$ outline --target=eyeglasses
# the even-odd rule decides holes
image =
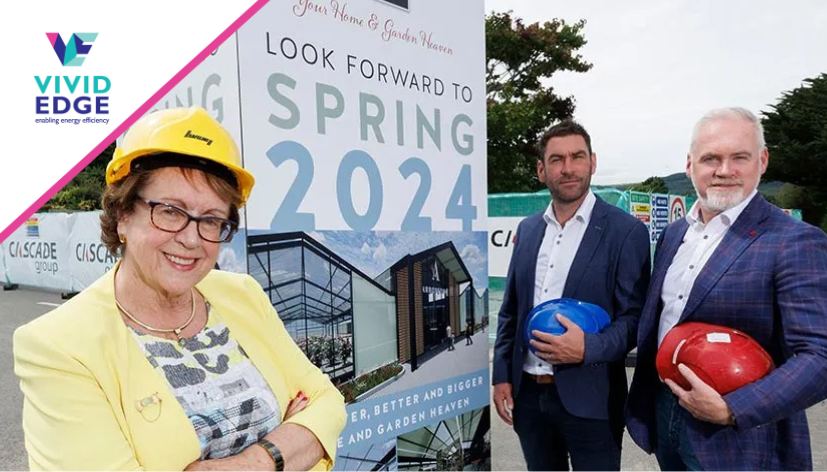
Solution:
[[[237,229],[237,224],[229,219],[212,216],[205,216],[197,217],[191,215],[181,208],[165,203],[146,199],[142,197],[137,197],[150,207],[151,222],[155,228],[166,232],[177,233],[185,229],[191,221],[196,221],[198,236],[207,241],[217,243],[229,242]]]

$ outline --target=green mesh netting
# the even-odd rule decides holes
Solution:
[[[516,193],[492,194],[488,196],[488,207],[489,217],[504,217],[527,216],[546,209],[550,201],[549,191],[544,189],[535,193]],[[591,188],[593,192],[608,203],[628,211],[629,207],[628,193],[614,188],[604,189]]]

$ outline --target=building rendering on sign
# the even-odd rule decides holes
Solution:
[[[449,241],[438,246],[402,258],[379,276],[377,280],[397,296],[396,311],[398,320],[399,362],[410,362],[413,371],[417,368],[417,357],[423,355],[426,351],[442,344],[447,336],[447,325],[451,326],[452,334],[457,335],[464,331],[466,322],[475,320],[473,306],[468,311],[468,301],[460,295],[460,285],[468,284],[467,290],[474,291],[471,276],[453,244]],[[461,309],[461,300],[465,302],[465,310]],[[464,311],[465,317],[460,317]]]
[[[397,438],[397,458],[398,470],[444,471],[449,470],[491,470],[490,463],[490,407],[484,407],[445,421],[404,434]]]
[[[351,471],[394,471],[398,470],[397,463],[397,446],[396,439],[391,440],[383,443],[370,444],[365,450],[339,454],[336,460],[336,470]]]
[[[247,242],[249,272],[264,288],[289,333],[310,359],[337,383],[343,383],[357,376],[393,362],[410,363],[412,371],[417,368],[418,358],[427,351],[444,343],[449,324],[455,336],[465,332],[467,322],[480,323],[487,310],[483,308],[487,293],[477,296],[469,273],[451,241],[402,258],[374,279],[304,232],[250,235]]]

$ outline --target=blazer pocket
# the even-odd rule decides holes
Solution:
[[[730,276],[753,277],[767,275],[771,275],[770,272],[759,269],[739,268],[738,269],[728,270],[724,272],[723,276]]]
[[[722,279],[732,282],[738,282],[742,284],[748,281],[751,287],[756,287],[754,284],[755,281],[760,281],[765,284],[772,282],[774,276],[771,272],[758,269],[751,270],[747,269],[742,269],[738,269],[725,272],[722,276]]]

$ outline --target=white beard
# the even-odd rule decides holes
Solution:
[[[713,187],[708,187],[706,199],[701,196],[694,179],[692,182],[702,208],[709,212],[720,213],[737,206],[745,200],[748,195],[744,187],[739,187],[729,190]]]

